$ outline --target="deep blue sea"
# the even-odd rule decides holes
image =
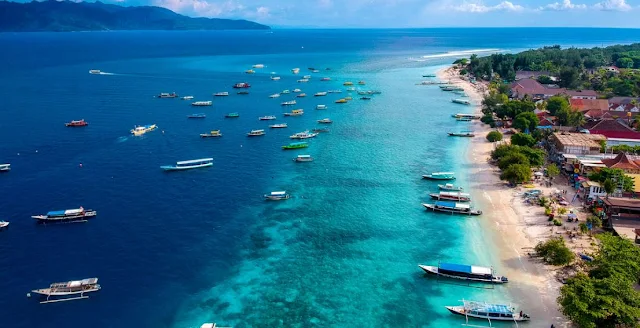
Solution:
[[[459,298],[511,302],[508,286],[487,290],[450,284],[424,277],[417,265],[449,261],[501,266],[477,219],[426,213],[421,206],[437,184],[419,179],[423,173],[446,170],[458,172],[457,184],[466,185],[464,150],[469,140],[447,138],[445,132],[463,128],[449,114],[472,109],[451,103],[451,96],[434,87],[416,86],[422,76],[473,52],[516,51],[544,45],[599,46],[640,41],[640,30],[600,29],[425,29],[421,30],[284,30],[245,32],[117,32],[0,34],[0,163],[12,163],[12,172],[0,174],[0,220],[11,221],[10,229],[0,232],[0,327],[115,327],[188,328],[210,321],[223,326],[250,327],[458,327],[464,319],[450,315],[442,305],[457,305]],[[103,289],[86,300],[41,305],[26,293],[54,282],[98,276]],[[90,222],[42,226],[29,216],[81,206],[99,211]],[[359,90],[382,90],[370,101],[355,100],[342,105],[333,103],[348,92],[313,98],[315,92],[344,88],[343,81],[367,81]],[[329,131],[309,141],[309,149],[282,151],[291,134],[316,127],[316,120],[327,117],[334,121]],[[214,167],[166,174],[158,166],[201,157],[214,157]],[[213,100],[213,107],[192,108],[186,100],[154,98],[162,91],[194,96],[196,100]],[[267,95],[298,87],[308,95],[291,108],[282,108],[279,102],[294,99],[293,94],[270,100]],[[281,202],[264,202],[263,193],[286,189],[294,198]],[[160,128],[141,137],[131,137],[129,129],[141,124],[157,124]],[[276,114],[278,123],[288,123],[288,129],[271,130],[257,117]],[[242,81],[251,83],[250,95],[238,96],[230,86]],[[64,122],[84,118],[90,125],[84,128],[65,128]],[[220,128],[223,138],[201,139],[198,134]],[[296,154],[311,154],[316,160],[311,163],[293,163]],[[282,112],[296,108],[306,110],[302,117],[283,117]],[[246,132],[267,127],[263,137],[247,138]],[[256,63],[267,66],[251,75],[243,73]],[[189,120],[187,114],[205,112],[205,120]],[[230,97],[213,99],[212,92],[230,91]],[[550,323],[539,319],[528,327],[548,327]],[[307,73],[313,76],[307,84],[295,82]],[[238,119],[224,119],[228,112],[239,112]],[[89,69],[99,69],[110,74],[90,75]],[[271,71],[282,77],[279,82],[269,79]],[[315,110],[316,104],[327,104],[328,110]],[[302,68],[299,76],[291,73],[293,67]],[[311,73],[307,67],[319,68],[321,73]]]

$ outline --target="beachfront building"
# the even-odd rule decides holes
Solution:
[[[620,119],[607,118],[597,121],[591,121],[584,124],[583,128],[587,130],[592,134],[597,134],[604,135],[607,139],[611,138],[616,139],[623,139],[640,140],[640,132],[635,131],[626,124],[620,121]]]
[[[633,158],[625,153],[619,153],[615,158],[611,158],[603,159],[602,162],[604,164],[609,168],[615,168],[623,170],[625,173],[636,174],[640,174],[640,160]]]
[[[640,228],[640,199],[608,197],[603,199],[603,204],[605,216],[604,219],[604,226],[612,229],[620,236],[628,238],[634,241],[638,244],[638,232]]]
[[[606,141],[606,137],[602,135],[598,134],[571,133],[569,132],[556,132],[551,136],[550,149],[550,154],[560,161],[562,156],[560,154],[587,155],[594,155],[600,153],[601,145],[601,141]]]
[[[566,96],[571,99],[597,99],[597,92],[593,90],[568,90],[564,88],[555,87],[548,85],[543,85],[534,79],[528,78],[522,78],[524,79],[517,80],[511,84],[511,98],[521,99],[527,96],[533,99],[546,99],[553,96],[562,95]]]
[[[600,183],[593,181],[584,181],[581,183],[582,189],[582,195],[583,199],[597,199],[597,197],[601,197],[601,198],[606,196],[606,192]]]

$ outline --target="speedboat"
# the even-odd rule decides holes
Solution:
[[[90,72],[88,73],[93,74],[101,74],[101,71],[99,70],[93,69],[88,71]]]
[[[194,96],[186,96],[182,97],[182,100],[190,100],[194,99]]]
[[[301,109],[297,109],[287,113],[283,113],[285,117],[286,116],[300,116],[304,114],[304,111]]]
[[[258,129],[260,130],[251,130],[247,135],[251,137],[252,136],[260,136],[265,135],[265,133],[263,129]]]
[[[325,118],[323,119],[317,120],[318,123],[325,124],[329,124],[334,123],[329,118]]]
[[[292,100],[290,101],[286,101],[281,103],[282,106],[285,106],[296,105],[297,101],[296,103],[296,100]]]
[[[255,64],[251,67],[256,68],[263,68],[266,66],[263,64]]]
[[[324,96],[328,95],[327,94],[327,92],[318,92],[314,94],[315,97]]]
[[[259,117],[259,120],[263,121],[266,120],[275,120],[276,118],[276,116],[270,115],[266,116]]]
[[[0,164],[0,172],[7,172],[11,170],[11,167],[10,169],[11,164]]]
[[[213,165],[213,158],[203,158],[199,159],[184,161],[180,161],[173,165],[161,166],[161,169],[168,171],[173,171],[186,170],[198,168],[209,167]]]
[[[316,109],[319,110],[323,110],[327,109],[327,106],[322,104],[320,104],[316,106]]]
[[[249,88],[251,87],[249,83],[243,82],[239,82],[241,83],[237,83],[232,87],[235,88]]]
[[[495,304],[481,302],[462,300],[463,304],[462,306],[445,306],[445,308],[453,314],[465,316],[466,319],[470,318],[485,319],[490,321],[501,321],[520,322],[529,321],[530,317],[521,311],[518,314],[513,306],[509,305]]]
[[[146,133],[154,130],[157,129],[157,125],[155,124],[150,124],[152,125],[137,126],[133,127],[135,128],[129,131],[135,136],[140,136]]]
[[[280,123],[282,124],[277,124],[269,125],[269,128],[287,128],[287,123]]]
[[[161,98],[175,98],[179,96],[174,92],[172,93],[161,93],[156,97]]]
[[[302,92],[302,90],[297,88],[293,90],[294,93],[298,93]]]
[[[299,68],[294,68],[291,70],[293,74],[298,74],[300,70]]]
[[[502,284],[508,282],[507,278],[503,276],[496,276],[491,268],[477,266],[446,263],[439,263],[439,266],[433,266],[419,265],[420,268],[429,274],[450,278],[473,281]]]
[[[278,93],[274,94],[273,94],[268,97],[272,98],[276,98],[280,97],[280,94]]]
[[[297,157],[293,159],[296,162],[309,162],[313,161],[313,157],[312,159],[311,155],[298,155]]]
[[[317,69],[315,69],[310,72],[314,73],[318,73],[321,71]]]
[[[54,222],[73,221],[77,221],[84,220],[95,217],[97,214],[97,212],[92,210],[85,210],[82,206],[81,208],[64,210],[50,211],[44,215],[40,215],[32,216],[32,218],[37,220],[40,222]]]
[[[212,106],[212,101],[197,101],[190,104],[193,106],[199,107],[200,106]]]
[[[215,93],[214,96],[219,97],[229,96],[229,93],[227,92],[217,92],[219,93]]]
[[[73,120],[67,123],[65,123],[65,126],[70,127],[81,127],[86,126],[89,124],[83,119],[79,120]]]
[[[349,91],[356,91],[356,88],[354,87],[350,87],[345,90]]]
[[[200,134],[200,137],[203,138],[217,137],[221,137],[223,135],[220,132],[220,130],[213,130],[208,133]]]
[[[274,191],[269,194],[265,194],[263,197],[267,200],[276,200],[274,201],[281,200],[285,200],[290,198],[290,195],[285,191]]]
[[[296,97],[301,98],[306,97],[306,93],[301,93],[296,96]]]
[[[363,100],[369,100],[373,99],[370,97],[364,96],[359,99]]]
[[[0,221],[0,229],[3,229],[8,227],[10,223],[11,222],[4,221]]]

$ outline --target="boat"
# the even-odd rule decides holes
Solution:
[[[291,93],[290,90],[286,89],[287,90],[284,90],[280,93],[283,94],[287,94]]]
[[[353,100],[354,99],[350,96],[348,96],[343,99],[347,101]]]
[[[470,131],[464,131],[462,132],[449,132],[448,134],[449,136],[464,137],[473,137],[476,135]]]
[[[310,72],[314,73],[318,73],[321,71],[317,69],[315,69]]]
[[[8,227],[10,223],[11,222],[3,221],[4,220],[0,221],[0,229],[8,228]]]
[[[0,164],[0,172],[7,172],[11,170],[11,167],[10,169],[11,164]]]
[[[301,98],[306,97],[306,93],[301,93],[296,96],[296,97]]]
[[[192,119],[202,119],[206,118],[206,114],[202,113],[194,113],[196,114],[191,114],[187,116],[187,118]]]
[[[217,92],[219,93],[215,93],[214,96],[219,97],[229,96],[229,93],[227,92]]]
[[[507,283],[508,279],[503,276],[496,276],[491,268],[477,266],[446,263],[439,263],[439,266],[433,266],[419,265],[420,268],[429,274],[451,278],[465,280],[483,282],[500,284]]]
[[[263,64],[256,64],[251,67],[255,68],[263,68],[266,66]]]
[[[194,99],[194,96],[185,96],[180,99],[184,100],[190,100]]]
[[[457,120],[455,121],[472,121],[473,119],[474,118],[466,117],[459,117],[455,119]]]
[[[249,83],[243,82],[239,82],[241,83],[237,83],[233,85],[233,88],[239,89],[240,88],[249,88],[251,87]]]
[[[273,201],[281,200],[285,200],[290,198],[290,195],[285,191],[275,191],[268,194],[265,194],[263,197],[267,200],[275,200]]]
[[[294,142],[296,143],[291,143],[282,147],[283,150],[291,150],[296,149],[307,148],[308,146],[309,145],[305,142]]]
[[[324,118],[324,119],[317,120],[318,123],[325,124],[330,124],[334,122],[332,120],[328,118]]]
[[[335,103],[345,103],[349,102],[344,98],[343,98],[336,100]]]
[[[468,100],[464,99],[452,99],[452,102],[458,104],[469,105],[472,103]]]
[[[467,323],[469,318],[485,319],[490,321],[507,321],[520,322],[529,321],[530,317],[521,311],[518,314],[513,306],[509,305],[495,304],[482,302],[462,300],[463,305],[459,306],[445,306],[445,308],[454,314],[465,316]]]
[[[152,125],[135,126],[134,129],[130,130],[131,133],[135,136],[140,136],[146,133],[154,130],[157,129],[157,125],[155,124],[150,124]]]
[[[309,79],[305,78],[297,80],[298,83],[304,83],[309,82]]]
[[[330,91],[326,91],[329,93],[342,93],[342,90],[328,90]]]
[[[300,116],[304,114],[304,113],[303,109],[296,109],[288,113],[283,113],[285,117],[286,116]]]
[[[430,196],[431,198],[441,200],[448,200],[462,202],[467,202],[471,201],[471,197],[470,194],[457,191],[456,192],[448,191],[442,191],[438,193],[431,193]]]
[[[268,97],[272,98],[276,98],[280,97],[280,94],[278,93],[274,94],[273,94]]]
[[[260,136],[265,135],[265,133],[263,129],[258,129],[260,130],[251,130],[247,135],[251,137],[254,136]]]
[[[472,209],[469,204],[464,204],[451,201],[437,201],[433,204],[421,204],[426,208],[435,211],[460,214],[473,215],[481,215],[483,211]]]
[[[324,77],[319,80],[321,81],[331,81],[331,78],[327,77]]]
[[[86,279],[53,283],[47,288],[31,290],[31,293],[40,294],[38,295],[46,296],[46,299],[40,302],[41,304],[74,300],[89,298],[84,293],[97,292],[102,288],[98,283],[98,278],[88,278]]]
[[[86,126],[89,124],[83,119],[79,120],[73,120],[65,124],[66,127],[81,127]]]
[[[213,165],[213,158],[203,158],[199,159],[184,161],[178,161],[175,165],[171,165],[161,166],[160,168],[166,171],[176,171],[194,169],[198,168],[209,167]],[[217,132],[219,133],[219,129]]]
[[[32,216],[32,218],[37,220],[40,222],[50,222],[79,221],[83,221],[87,219],[95,217],[97,214],[97,212],[92,210],[86,210],[82,207],[76,209],[50,211],[44,215],[40,215]]]
[[[358,85],[366,85],[366,82],[364,81],[358,81]]]
[[[290,136],[291,139],[307,139],[316,137],[319,134],[315,133],[310,133],[307,129],[307,131],[300,132]]]
[[[313,161],[313,157],[312,159],[311,155],[298,155],[297,157],[293,159],[296,162],[309,162]]]
[[[201,325],[200,328],[233,328],[231,327],[225,327],[217,326],[216,323],[205,323]]]
[[[350,87],[345,90],[349,91],[356,91],[356,88],[354,87]]]
[[[276,116],[270,115],[269,116],[265,116],[259,117],[259,120],[275,120],[276,118]]]
[[[319,110],[323,110],[327,109],[327,106],[325,105],[320,104],[316,106],[316,109]]]
[[[293,74],[298,74],[300,70],[299,68],[294,68],[291,70]]]
[[[373,95],[379,94],[383,93],[381,91],[377,90],[372,90],[368,91],[368,92]]]
[[[274,81],[280,80],[282,78],[278,76],[271,76],[270,79]]]
[[[363,100],[369,100],[373,99],[370,97],[364,96],[359,99]]]
[[[307,79],[307,80],[311,78],[311,75],[305,75],[304,74],[303,79]]]
[[[344,82],[343,85],[344,86],[352,86],[353,84],[353,82],[347,81],[348,82]]]
[[[90,72],[88,73],[93,74],[101,74],[101,71],[99,70],[93,69],[88,71]]]
[[[367,95],[371,93],[368,91],[357,91],[357,94],[360,95]]]
[[[281,124],[277,124],[269,125],[269,128],[287,128],[287,123],[283,123]]]
[[[208,133],[200,134],[200,137],[203,138],[218,137],[222,137],[222,135],[220,132],[220,130],[213,130]]]
[[[464,189],[461,187],[457,187],[452,184],[448,183],[443,185],[438,185],[438,186],[440,190],[457,191],[461,191]]]
[[[250,70],[246,70],[245,73],[248,74],[253,74],[256,72],[252,69],[248,69]]]
[[[312,130],[315,133],[323,133],[331,131],[327,128],[316,128]]]
[[[298,93],[302,92],[302,90],[298,88],[297,88],[293,90],[293,93]]]
[[[156,97],[161,98],[175,98],[179,96],[174,92],[172,93],[161,93]]]
[[[212,106],[212,101],[196,101],[191,104],[192,106],[201,107],[208,106]]]
[[[455,173],[453,172],[435,172],[431,174],[423,175],[424,180],[425,179],[440,180],[454,180],[455,178]]]
[[[422,75],[422,77],[428,78],[432,78],[437,76],[434,74],[424,74],[426,75]]]
[[[250,93],[247,91],[238,91],[237,94],[240,95],[247,95]]]
[[[315,97],[326,96],[327,94],[327,92],[318,92],[314,94]]]
[[[239,113],[235,112],[231,113],[229,113],[225,115],[225,118],[237,118],[239,117]]]
[[[481,117],[481,115],[475,114],[455,113],[457,114],[452,114],[452,117],[457,118],[463,118],[476,119],[480,119]]]

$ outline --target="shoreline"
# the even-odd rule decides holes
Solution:
[[[556,301],[561,284],[556,278],[556,268],[530,259],[527,254],[538,242],[551,236],[553,231],[547,226],[543,208],[537,206],[531,207],[524,204],[519,196],[520,190],[508,187],[499,177],[499,169],[487,162],[495,145],[487,141],[486,136],[492,129],[488,125],[474,120],[470,127],[476,135],[470,141],[465,153],[463,163],[470,169],[465,173],[468,175],[469,191],[478,206],[484,212],[479,223],[495,247],[492,251],[500,263],[498,274],[507,276],[510,280],[506,289],[519,306],[534,319],[531,323],[536,327],[549,327],[552,323],[557,327],[571,327],[570,321],[563,316]],[[453,65],[436,71],[436,75],[439,80],[448,81],[464,89],[472,103],[474,114],[481,114],[481,101],[488,88],[487,83],[473,84],[461,78]],[[536,187],[546,193],[557,186],[549,188]]]

